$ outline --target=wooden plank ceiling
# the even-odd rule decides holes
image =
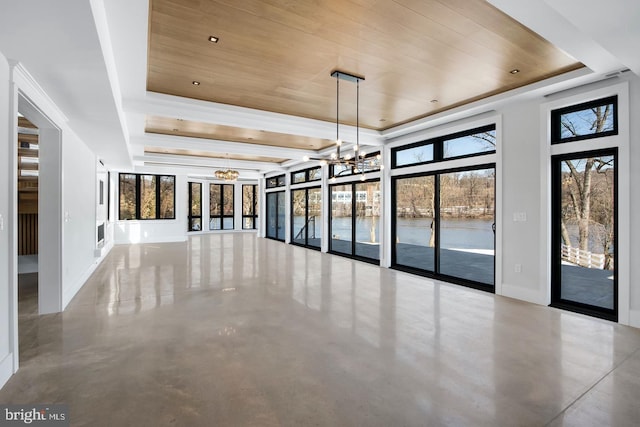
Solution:
[[[336,87],[330,71],[337,69],[366,77],[360,88],[360,126],[376,130],[385,129],[584,66],[483,0],[151,0],[147,90],[156,92],[327,121],[336,121]],[[181,127],[169,121],[176,118],[149,117],[147,121],[148,131],[206,138],[250,142],[247,132],[203,124],[183,123]],[[355,124],[355,84],[345,83],[340,88],[340,119],[342,123]],[[322,141],[289,141],[278,139],[280,145],[291,147],[322,145]],[[253,135],[257,143],[266,144],[274,139]],[[209,42],[209,36],[219,37],[218,43]]]

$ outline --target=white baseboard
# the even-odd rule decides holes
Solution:
[[[2,388],[13,374],[13,353],[8,353],[0,363],[0,389]]]
[[[629,325],[636,328],[640,328],[640,310],[630,310],[629,313]]]
[[[503,283],[501,289],[500,295],[507,297],[516,299],[540,305],[548,305],[545,294],[544,296],[541,291],[537,289],[530,289],[505,283]]]
[[[65,288],[63,292],[63,298],[62,311],[64,311],[69,303],[90,277],[108,254],[113,247],[113,244],[107,244],[100,250],[100,254],[83,274],[70,286]]]
[[[115,245],[143,244],[148,243],[166,243],[185,242],[189,236],[185,235],[180,235],[178,236],[164,236],[157,238],[154,237],[142,239],[136,242],[126,241],[128,240],[120,241],[116,241]]]

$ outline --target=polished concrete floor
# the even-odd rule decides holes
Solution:
[[[116,246],[63,314],[36,316],[28,297],[21,302],[21,369],[0,392],[0,403],[67,403],[72,426],[567,426],[636,426],[640,420],[640,330],[597,319],[513,300],[266,239],[257,239],[250,233],[193,236],[187,243]]]

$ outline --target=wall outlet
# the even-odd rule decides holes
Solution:
[[[522,271],[522,264],[517,263],[517,264],[514,265],[514,272],[517,273],[521,273]]]
[[[527,221],[527,217],[526,212],[515,212],[513,215],[513,221],[516,222],[525,222]]]

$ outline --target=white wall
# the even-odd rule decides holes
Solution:
[[[62,154],[63,158],[63,201],[64,223],[63,240],[64,244],[63,291],[63,308],[68,304],[96,267],[100,259],[95,257],[96,239],[96,202],[97,198],[96,157],[83,142],[73,133],[63,132]]]
[[[630,76],[629,82],[630,122],[630,214],[631,229],[630,232],[631,246],[630,251],[631,267],[630,276],[631,274],[630,303],[630,324],[640,328],[640,264],[636,261],[640,259],[640,169],[640,129],[640,77],[636,77]]]
[[[9,66],[4,56],[0,52],[0,101],[0,149],[0,388],[13,373],[13,357],[10,346],[10,340],[12,323],[12,315],[9,302],[12,297],[10,286],[12,282],[9,270],[9,257],[10,245],[8,228],[10,199],[10,178],[11,168],[10,155],[11,151],[9,148],[12,141],[10,129],[10,111],[9,104],[6,100],[10,99],[9,84],[10,77]]]
[[[502,199],[503,203],[502,239],[502,294],[508,296],[542,304],[546,303],[547,286],[544,282],[541,264],[546,253],[540,251],[543,240],[540,234],[540,172],[542,167],[540,152],[540,99],[512,105],[501,111],[503,135],[502,154],[502,164],[497,166],[503,171]],[[526,213],[526,221],[513,221],[514,213]],[[522,268],[521,273],[515,273],[514,264],[521,264]]]

